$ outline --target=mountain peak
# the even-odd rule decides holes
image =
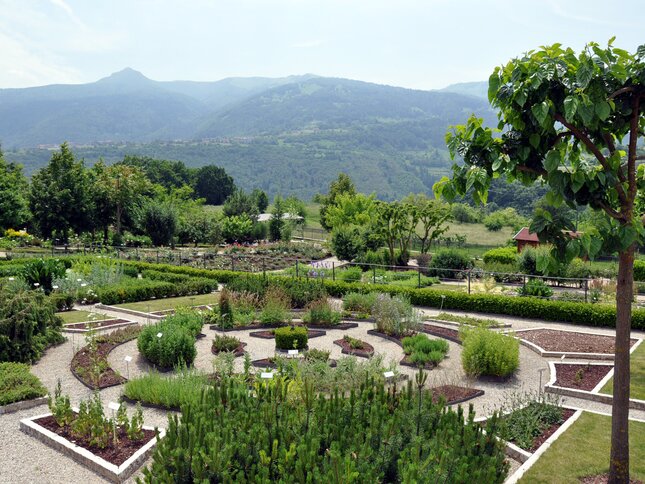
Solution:
[[[152,81],[140,72],[129,67],[127,67],[117,72],[113,73],[109,76],[101,79],[97,82],[105,83],[126,84],[128,85],[139,84],[154,82]]]

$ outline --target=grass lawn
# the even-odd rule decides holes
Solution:
[[[466,244],[473,245],[504,246],[508,240],[512,238],[516,231],[509,227],[505,227],[501,230],[496,232],[490,231],[481,223],[477,223],[469,224],[452,222],[444,236],[448,236],[458,234],[466,236]]]
[[[105,314],[95,313],[91,313],[87,311],[79,310],[75,310],[69,311],[55,313],[63,319],[64,323],[72,323],[85,322],[91,320],[95,321],[104,320],[108,318]]]
[[[121,304],[115,306],[145,312],[151,312],[172,309],[183,306],[191,306],[213,304],[217,302],[219,298],[219,294],[204,294],[202,295],[188,296],[172,298],[157,299],[153,300]]]
[[[638,346],[631,356],[631,363],[630,398],[645,400],[645,341]],[[601,393],[613,394],[613,378],[601,389]],[[642,458],[645,459],[645,454]]]
[[[611,423],[611,417],[585,412],[580,417],[540,458],[524,475],[520,482],[525,483],[546,483],[553,484],[578,483],[580,477],[599,474],[608,472],[609,466]],[[645,423],[630,421],[630,471],[632,479],[645,480]]]

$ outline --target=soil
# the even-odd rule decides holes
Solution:
[[[233,351],[234,356],[237,357],[243,356],[245,352],[244,349],[247,345],[247,343],[241,342],[240,343],[237,348]],[[219,351],[212,347],[211,346],[211,352],[214,354],[218,354],[223,352]]]
[[[358,327],[358,323],[354,322],[343,322],[333,325],[311,324],[305,324],[308,328],[317,329],[325,329],[346,330],[356,328]]]
[[[547,329],[537,329],[539,330],[521,331],[515,333],[521,338],[535,344],[546,351],[574,353],[592,353],[613,354],[615,351],[615,337],[610,335],[603,335],[591,334],[568,331]],[[630,346],[636,343],[637,339],[631,339]]]
[[[422,331],[425,333],[440,337],[454,342],[459,344],[463,344],[462,343],[459,337],[459,331],[454,329],[448,328],[433,324],[424,323]]]
[[[122,319],[109,319],[100,321],[90,322],[72,323],[64,325],[64,329],[88,329],[92,327],[96,329],[101,328],[105,328],[116,325],[120,325],[126,323],[133,324],[137,323],[128,320]]]
[[[565,364],[555,363],[556,373],[556,377],[555,386],[578,389],[588,391],[593,390],[614,366],[610,365],[597,365],[575,364]]]
[[[397,344],[402,347],[402,341],[403,337],[394,336],[374,330],[369,330],[366,332],[370,335],[378,336],[393,342]]]
[[[484,391],[479,389],[452,385],[445,385],[429,389],[432,393],[433,402],[438,403],[441,397],[445,398],[446,405],[451,405],[463,402],[483,395]]]
[[[341,338],[332,342],[336,345],[340,346],[342,349],[342,353],[359,357],[370,358],[374,353],[374,347],[365,341],[359,340],[362,344],[362,348],[353,348],[350,343],[345,340],[346,339]]]
[[[136,452],[156,436],[155,431],[143,429],[144,436],[141,440],[135,441],[130,440],[124,430],[117,428],[118,443],[115,447],[111,437],[109,443],[104,449],[89,445],[88,439],[79,439],[71,434],[71,430],[69,426],[59,427],[52,415],[35,420],[35,423],[43,427],[77,445],[91,452],[95,455],[117,466],[122,464]]]
[[[275,336],[273,330],[266,330],[262,331],[252,332],[248,336],[255,337],[265,339],[274,339]],[[309,329],[307,333],[309,339],[324,336],[327,332],[323,330],[313,330]]]
[[[575,410],[569,409],[563,409],[563,421],[560,423],[554,424],[544,430],[541,435],[535,438],[533,442],[533,446],[527,451],[534,452],[562,425],[575,413]]]
[[[108,367],[101,373],[97,386],[92,379],[90,369],[93,364],[91,356],[87,346],[84,347],[75,354],[71,362],[71,371],[83,384],[93,390],[106,388],[124,383],[126,379],[116,373],[113,369],[108,366],[107,359],[107,355],[119,344],[111,343],[98,343],[96,359],[97,363]]]
[[[597,475],[591,476],[586,476],[579,479],[579,482],[583,484],[607,484],[609,477],[609,473]],[[630,479],[630,484],[643,484],[643,481],[634,479]]]

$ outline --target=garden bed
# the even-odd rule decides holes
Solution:
[[[313,329],[318,329],[325,330],[329,329],[334,330],[346,330],[356,328],[358,327],[358,323],[354,322],[341,322],[341,323],[330,325],[313,324],[307,323],[303,324],[308,328]]]
[[[535,345],[544,352],[573,353],[592,353],[613,355],[615,351],[615,337],[610,335],[605,335],[541,328],[530,330],[520,330],[515,333],[518,337]],[[629,345],[632,346],[637,342],[637,339],[632,338]]]
[[[410,359],[410,355],[405,355],[399,362],[400,365],[415,368],[419,368],[419,364],[414,362]],[[432,362],[428,362],[424,364],[423,369],[428,370],[432,370],[438,366],[438,364],[430,363]]]
[[[571,388],[588,391],[592,391],[605,377],[614,367],[611,365],[594,365],[580,364],[554,363],[556,374],[555,386],[567,388]]]
[[[447,405],[452,405],[464,402],[480,396],[483,396],[485,392],[482,390],[470,387],[465,387],[454,385],[442,385],[442,386],[431,388],[432,397],[434,402],[438,402],[443,397]]]
[[[240,343],[237,348],[233,351],[232,352],[236,358],[244,355],[245,351],[244,349],[247,345],[247,343],[241,342]],[[212,347],[211,348],[211,352],[216,355],[222,353],[226,353],[226,351],[219,351]]]
[[[274,339],[275,335],[273,330],[266,330],[262,331],[258,331],[249,333],[249,336],[264,339]],[[326,331],[320,330],[308,329],[307,333],[308,339],[319,337],[326,335]]]
[[[443,327],[438,325],[424,323],[422,327],[422,331],[427,334],[440,337],[449,340],[458,344],[463,344],[459,336],[459,331],[454,329],[448,328]]]
[[[264,359],[253,360],[251,363],[253,367],[260,368],[268,368],[273,369],[278,368],[274,358],[262,358]],[[337,361],[333,359],[329,359],[327,362],[329,366],[333,368],[337,366]]]
[[[250,330],[260,329],[267,328],[277,328],[285,326],[288,323],[272,324],[264,324],[259,322],[255,322],[250,324],[246,325],[235,326],[231,328],[221,328],[215,324],[208,326],[212,330],[222,332],[230,332]]]
[[[74,332],[87,332],[92,329],[99,330],[120,327],[137,324],[136,322],[124,319],[106,319],[108,320],[91,321],[76,323],[71,323],[63,325],[63,331]]]
[[[360,348],[353,348],[349,342],[343,338],[333,341],[333,344],[340,346],[342,349],[342,353],[359,357],[370,358],[374,353],[374,347],[365,341],[359,340],[363,346]]]
[[[383,333],[376,330],[369,330],[366,332],[370,335],[377,336],[388,340],[397,344],[398,345],[402,347],[403,346],[402,342],[403,336],[397,337],[399,336],[394,336]]]
[[[572,417],[576,410],[564,408],[562,410],[562,419],[563,419],[561,423],[554,424],[544,429],[540,435],[534,439],[532,447],[529,449],[524,449],[533,453],[554,433],[570,418]]]
[[[92,470],[102,477],[114,482],[123,482],[139,468],[152,453],[157,442],[155,430],[149,427],[143,427],[142,431],[144,435],[141,440],[133,441],[129,439],[123,430],[118,429],[117,434],[119,438],[118,446],[113,445],[111,438],[108,445],[102,449],[96,446],[90,445],[87,439],[79,439],[71,434],[69,426],[59,427],[51,414],[46,414],[27,419],[21,420],[20,427],[22,431],[36,438],[45,444],[59,451]],[[166,433],[161,429],[160,438]]]

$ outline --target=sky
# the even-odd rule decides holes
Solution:
[[[645,9],[641,0],[502,0],[63,0],[0,0],[0,88],[24,87],[58,83],[90,83],[129,66],[152,79],[212,81],[234,76],[261,76],[274,77],[310,73],[420,89],[441,88],[453,83],[486,80],[495,67],[533,48],[558,42],[578,50],[591,40],[604,45],[611,36],[618,36],[614,45],[632,51],[645,42]]]

